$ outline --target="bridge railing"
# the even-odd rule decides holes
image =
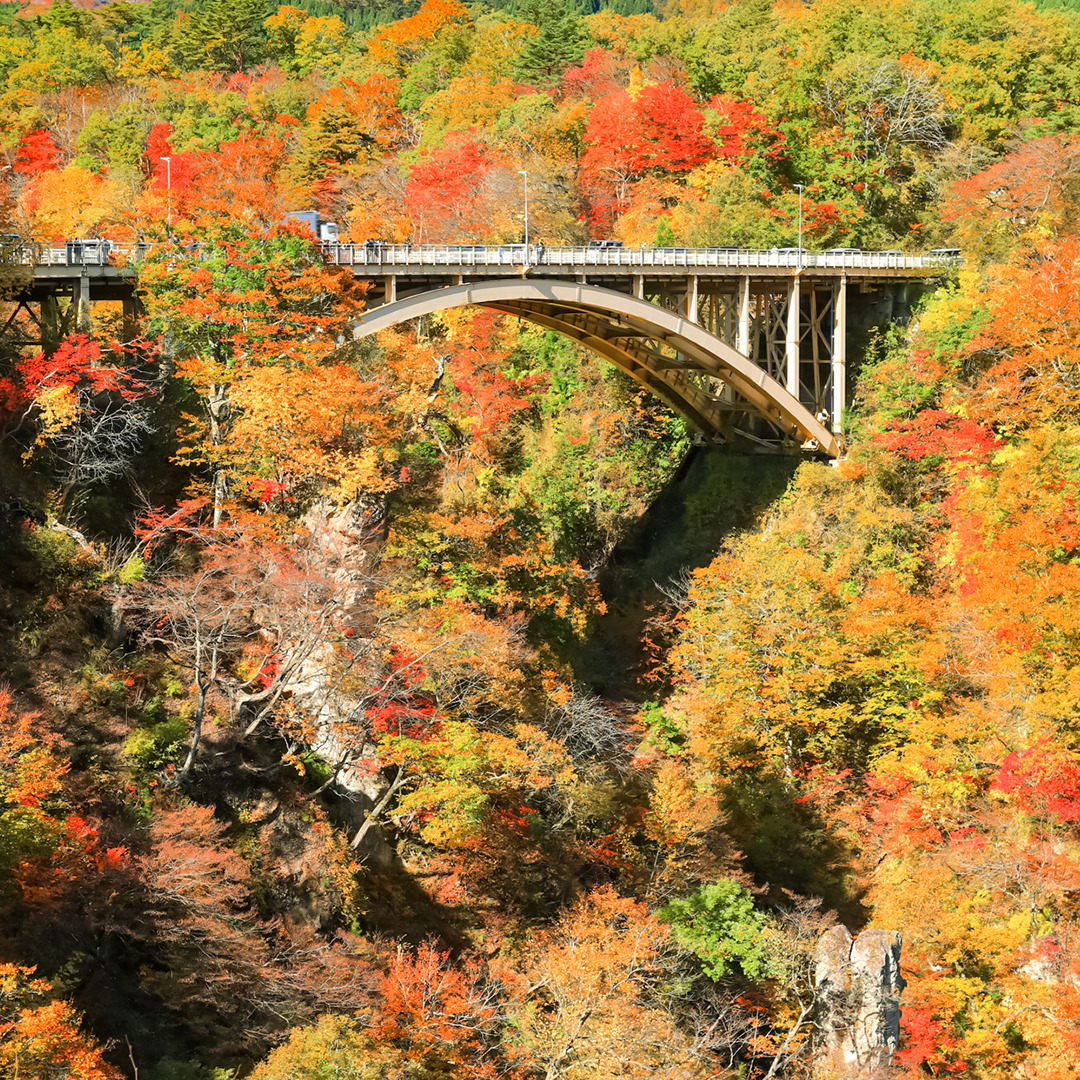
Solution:
[[[92,239],[71,240],[60,243],[45,244],[35,243],[24,250],[27,256],[24,261],[30,265],[47,266],[105,266],[115,264],[117,255],[135,246],[118,244],[108,240],[96,238]]]
[[[749,268],[838,268],[936,270],[960,264],[960,259],[953,255],[910,255],[897,251],[867,252],[852,250],[815,251],[786,248],[762,250],[726,248],[557,247],[535,244],[510,244],[498,246],[378,244],[368,243],[322,244],[327,260],[338,265],[380,267],[416,266],[511,267],[519,269],[523,266],[641,268]]]
[[[779,248],[760,250],[719,247],[697,248],[605,247],[550,247],[541,244],[469,245],[425,245],[368,243],[320,244],[328,262],[338,265],[378,268],[405,267],[504,268],[520,274],[522,267],[577,268],[606,267],[628,271],[670,268],[693,270],[722,269],[869,269],[921,271],[939,271],[959,266],[962,261],[956,252],[941,252],[913,255],[894,250],[873,252],[850,249],[819,251]],[[22,245],[16,260],[28,265],[96,267],[122,265],[144,258],[154,245],[145,243],[129,244],[94,238],[55,243]]]

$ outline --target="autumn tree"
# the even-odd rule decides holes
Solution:
[[[822,104],[835,121],[842,139],[850,139],[852,154],[867,161],[872,158],[881,173],[905,164],[904,153],[942,150],[947,140],[947,117],[944,97],[931,65],[917,63],[912,57],[880,60],[856,54],[837,67],[823,88]]]
[[[37,172],[22,193],[21,202],[37,236],[51,240],[101,235],[102,231],[118,224],[124,213],[121,190],[112,177],[101,175],[79,164],[71,163],[61,170]]]
[[[491,234],[493,201],[498,196],[492,184],[505,170],[490,148],[478,142],[470,134],[461,133],[456,135],[425,162],[412,167],[404,198],[405,207],[412,216],[416,235],[424,242],[445,242],[473,238],[483,238]]]
[[[777,768],[790,772],[803,763],[827,760],[841,767],[862,741],[868,746],[890,738],[911,700],[931,691],[943,674],[944,644],[929,634],[932,610],[922,596],[917,555],[903,574],[885,566],[876,567],[878,529],[889,532],[891,520],[902,538],[906,514],[890,507],[883,493],[873,493],[881,515],[873,525],[859,514],[870,493],[864,492],[860,501],[834,504],[827,518],[780,517],[772,534],[778,547],[749,542],[735,556],[722,556],[694,576],[684,630],[673,656],[682,667],[692,706],[692,742],[721,784],[740,766],[754,768],[757,755],[765,754]],[[816,543],[787,543],[782,537],[799,520],[817,536],[837,530],[848,539],[843,561],[819,558]],[[804,512],[816,502],[809,490],[822,494],[832,483],[808,466],[795,489],[805,491]],[[837,593],[843,580],[847,596]]]
[[[159,812],[150,824],[151,851],[141,861],[144,905],[133,919],[128,932],[154,941],[168,962],[143,972],[143,986],[168,1008],[182,1011],[212,1055],[233,1024],[242,1024],[248,1038],[261,1041],[320,1012],[354,1010],[375,984],[371,967],[348,940],[303,943],[302,935],[289,935],[282,927],[259,922],[250,893],[251,873],[248,864],[227,844],[224,826],[215,820],[212,807],[192,806]]]
[[[4,806],[0,814],[0,864],[4,873],[6,893],[18,894],[18,870],[25,871],[40,859],[46,863],[61,850],[64,834],[63,819],[47,809],[61,793],[67,767],[60,756],[57,735],[42,730],[41,717],[21,708],[7,686],[0,686],[0,724],[4,737],[4,752],[0,760],[0,793]],[[3,899],[9,902],[15,897],[8,895]]]
[[[397,147],[406,127],[396,102],[398,84],[382,75],[373,75],[362,84],[344,78],[341,86],[329,89],[308,107],[303,126],[298,134],[298,146],[289,164],[288,175],[292,184],[325,186],[330,183],[347,183],[344,173],[365,168]]]
[[[704,131],[704,117],[687,92],[667,81],[655,85],[643,87],[633,98],[627,90],[617,90],[598,100],[591,111],[585,133],[587,148],[581,159],[582,178],[592,200],[592,216],[597,224],[615,219],[627,209],[635,183],[650,174],[661,175],[683,174],[704,162],[714,146]]]
[[[457,0],[426,0],[414,15],[380,27],[374,32],[368,45],[369,56],[377,64],[387,69],[390,75],[404,76],[417,64],[444,31],[466,24],[468,20],[467,8]]]
[[[372,1018],[371,1031],[377,1046],[395,1046],[403,1056],[429,1069],[441,1066],[457,1076],[479,1080],[502,1075],[519,1076],[528,1075],[513,1069],[501,1040],[504,1031],[509,1035],[506,990],[497,978],[493,978],[474,957],[453,962],[448,951],[439,951],[432,942],[425,942],[412,954],[401,949],[392,957],[379,988],[379,1005]]]
[[[170,515],[155,515],[144,523],[144,543],[157,544],[172,538],[177,562],[138,587],[140,603],[145,614],[145,640],[166,646],[193,675],[196,696],[188,754],[175,776],[182,783],[195,764],[211,693],[226,689],[249,734],[275,705],[299,672],[326,647],[364,583],[355,568],[332,564],[309,543],[282,544],[258,517],[238,515],[226,526],[205,525],[206,507],[196,499]],[[246,650],[253,662],[253,670],[244,670],[240,662]]]
[[[955,181],[943,207],[942,215],[945,221],[953,222],[965,249],[1001,256],[1008,254],[1016,243],[1027,237],[1043,237],[1051,233],[1074,233],[1080,202],[1080,142],[1064,140],[1055,136],[1040,137],[1039,127],[1028,131],[1031,137],[1012,146],[1002,158],[968,178]]]
[[[47,460],[61,486],[64,502],[73,490],[114,480],[128,470],[154,428],[150,405],[154,393],[155,349],[144,341],[125,346],[115,344],[110,355],[97,342],[80,333],[66,338],[55,351],[24,357],[15,364],[14,379],[0,380],[7,387],[5,408],[0,413],[0,438],[17,438],[21,429],[30,428],[34,437],[24,454],[26,461],[36,455]]]
[[[293,1030],[285,1044],[277,1048],[250,1074],[254,1080],[291,1080],[302,1072],[334,1070],[335,1075],[362,1080],[382,1080],[389,1075],[402,1077],[406,1080],[454,1080],[459,1075],[448,1063],[433,1056],[419,1060],[412,1059],[406,1051],[375,1042],[360,1023],[345,1016],[329,1015],[320,1018],[313,1026]]]
[[[38,173],[52,171],[60,166],[63,156],[49,132],[42,129],[37,129],[24,136],[15,153],[15,162],[13,168],[17,172],[32,176]]]
[[[158,244],[140,272],[151,290],[150,325],[168,335],[178,355],[178,372],[196,389],[204,414],[192,419],[183,457],[206,470],[219,524],[229,492],[242,496],[253,482],[265,480],[289,484],[311,469],[312,460],[292,460],[293,450],[318,448],[320,475],[344,481],[348,499],[365,490],[383,491],[395,484],[391,452],[379,436],[365,445],[365,424],[355,412],[370,390],[351,368],[331,365],[341,337],[360,305],[352,275],[326,267],[314,242],[292,229],[268,224],[253,215],[241,220],[210,215],[195,236],[186,224],[182,234],[193,237],[183,245]],[[312,380],[339,384],[346,396],[312,396]],[[296,396],[279,396],[283,381],[298,384]],[[310,410],[322,413],[322,420],[311,422]],[[277,414],[268,424],[267,409]]]
[[[554,926],[538,935],[530,947],[527,974],[530,986],[517,1004],[521,1038],[548,1080],[575,1080],[603,1073],[628,1076],[691,1077],[708,1075],[708,1065],[699,1062],[691,1042],[676,1025],[664,997],[677,962],[666,927],[639,902],[618,896],[611,887],[603,887],[583,896]]]
[[[1080,246],[1073,238],[1056,243],[1045,243],[1030,254],[1022,252],[994,272],[986,299],[990,317],[984,332],[967,346],[968,355],[993,356],[973,395],[974,419],[994,424],[1005,430],[1018,430],[1034,422],[1068,423],[1076,417],[1080,399],[1080,357],[1077,353],[1075,331],[1080,316],[1076,260]]]
[[[305,78],[314,68],[331,65],[340,58],[345,42],[345,25],[338,16],[322,17],[310,16],[302,9],[289,5],[283,5],[264,21],[269,56],[291,75]]]
[[[0,1071],[10,1076],[27,1075],[43,1080],[118,1080],[122,1074],[104,1058],[101,1048],[83,1032],[80,1014],[68,1001],[56,995],[47,981],[34,977],[34,969],[6,963],[0,966]]]

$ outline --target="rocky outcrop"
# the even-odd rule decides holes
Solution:
[[[890,1064],[899,1043],[900,999],[905,983],[900,973],[901,936],[896,931],[868,929],[855,938],[842,926],[835,926],[821,937],[815,955],[816,1017],[818,1032],[817,1069],[820,1075],[855,1080],[870,1080]]]
[[[373,663],[381,654],[374,640],[358,635],[350,638],[350,650],[356,659],[347,687],[342,685],[339,673],[329,674],[336,665],[333,647],[328,642],[314,649],[288,685],[289,696],[311,718],[314,734],[309,748],[334,772],[334,782],[327,795],[351,833],[357,833],[384,795],[389,783],[379,766],[376,746],[364,733],[363,715],[368,702],[357,696],[358,685],[379,683],[376,672],[363,677],[368,652]],[[360,624],[374,586],[373,565],[377,560],[373,551],[371,514],[354,505],[341,508],[319,502],[307,514],[304,522],[314,541],[313,563],[344,589],[339,615],[342,623],[357,617]],[[364,844],[357,852],[370,864],[385,866],[392,860],[392,852],[378,827],[364,831]]]

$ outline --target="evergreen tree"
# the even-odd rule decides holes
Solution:
[[[170,53],[184,70],[207,69],[225,72],[237,72],[261,62],[266,56],[266,43],[263,22],[269,13],[268,0],[210,0],[197,11],[187,16],[181,15],[173,27]]]
[[[551,84],[557,81],[566,69],[582,62],[589,42],[577,16],[568,10],[562,0],[532,0],[521,9],[521,20],[536,24],[540,33],[527,44],[518,65],[518,75],[521,80],[540,85]]]
[[[653,243],[655,247],[671,247],[675,245],[676,237],[669,216],[665,215],[658,218],[656,231]]]

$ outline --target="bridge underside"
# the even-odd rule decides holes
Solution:
[[[706,435],[730,438],[740,413],[753,415],[768,423],[786,444],[809,446],[835,457],[839,451],[836,435],[826,426],[824,414],[811,409],[763,367],[693,320],[640,298],[591,284],[540,279],[512,278],[483,281],[423,292],[372,310],[354,325],[354,336],[360,338],[420,316],[465,305],[484,306],[561,333],[615,364],[648,390],[666,402]]]
[[[70,276],[61,278],[42,277],[22,282],[9,283],[0,290],[0,299],[11,305],[0,318],[0,335],[4,335],[8,344],[17,347],[36,347],[50,354],[67,335],[78,333],[91,334],[91,305],[100,302],[119,304],[125,341],[137,335],[136,321],[142,309],[132,281]]]

